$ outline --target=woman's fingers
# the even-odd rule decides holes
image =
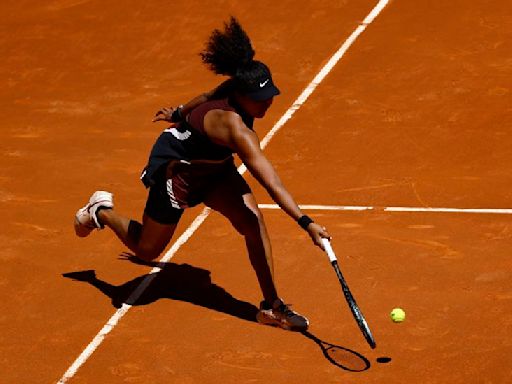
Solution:
[[[161,121],[169,121],[170,123],[172,114],[174,112],[174,108],[170,107],[170,108],[165,107],[156,112],[156,113],[152,121],[154,122]]]
[[[321,232],[320,230],[320,235],[322,238],[326,238],[330,240],[331,238],[331,237],[326,228],[324,227],[323,226]]]
[[[326,228],[321,226],[316,223],[311,223],[308,228],[308,231],[315,245],[319,246],[323,251],[324,249],[322,242],[322,238],[332,239]]]

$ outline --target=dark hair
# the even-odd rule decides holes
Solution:
[[[248,36],[236,18],[231,16],[230,20],[224,24],[224,30],[215,29],[211,34],[206,44],[204,51],[200,53],[202,60],[208,67],[212,71],[217,74],[226,75],[234,79],[235,88],[243,92],[248,92],[254,89],[262,78],[270,78],[270,71],[264,63],[254,60],[255,52]]]
[[[238,71],[242,68],[250,64],[253,60],[255,53],[250,40],[248,36],[241,26],[236,18],[231,17],[229,22],[224,23],[224,32],[216,29],[212,32],[206,44],[205,50],[200,53],[203,62],[215,73],[235,77]]]

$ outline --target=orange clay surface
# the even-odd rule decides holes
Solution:
[[[311,1],[112,1],[58,0],[1,2],[0,183],[1,248],[0,383],[56,383],[150,268],[119,257],[126,250],[107,229],[80,240],[72,230],[73,215],[95,189],[106,189],[115,193],[117,210],[139,219],[147,196],[138,178],[153,142],[165,124],[151,124],[152,115],[162,106],[180,104],[222,81],[203,68],[198,55],[210,31],[235,14],[251,36],[258,58],[269,65],[282,92],[265,118],[255,125],[262,138],[378,1],[374,0]],[[486,383],[505,384],[512,378],[512,228],[510,215],[312,211],[307,213],[329,229],[345,275],[376,337],[377,349],[371,351],[354,323],[327,258],[282,211],[263,211],[274,247],[276,279],[281,295],[311,320],[311,337],[267,327],[245,320],[262,298],[241,239],[223,218],[214,212],[175,256],[136,304],[69,382],[74,383]],[[496,0],[393,0],[366,30],[299,111],[273,139],[265,151],[298,203],[307,204],[477,208],[509,208],[512,204],[512,58],[512,2]],[[346,348],[327,360],[314,338]],[[394,306],[406,309],[407,320],[394,325],[387,316]],[[260,203],[272,203],[265,191],[246,175]],[[176,237],[186,229],[201,208],[186,212]],[[387,364],[376,362],[382,356],[392,359]]]

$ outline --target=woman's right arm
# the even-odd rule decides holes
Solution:
[[[170,107],[165,107],[159,110],[154,117],[153,122],[161,121],[174,122],[179,122],[195,108],[200,105],[210,100],[227,97],[232,87],[233,79],[228,79],[213,89],[205,93],[199,95],[187,102],[187,103],[176,108]]]

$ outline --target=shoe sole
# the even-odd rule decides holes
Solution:
[[[297,327],[289,326],[277,320],[273,321],[274,320],[267,320],[269,321],[264,320],[260,320],[260,318],[257,314],[256,319],[259,324],[260,324],[274,327],[289,331],[297,332],[301,332],[306,331],[309,327],[309,323],[305,328],[299,327]]]

